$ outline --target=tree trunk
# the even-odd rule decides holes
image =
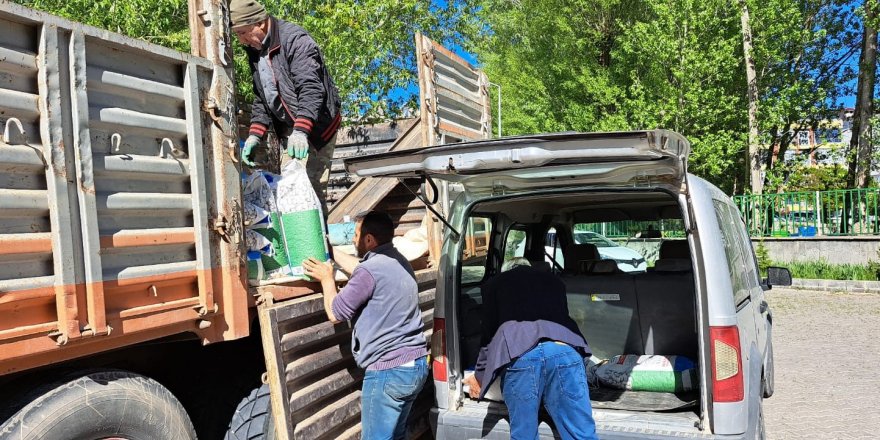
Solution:
[[[752,194],[761,194],[763,189],[763,180],[761,176],[760,146],[758,136],[757,113],[758,100],[757,77],[752,48],[752,34],[748,6],[746,0],[739,0],[741,11],[741,18],[744,58],[746,70],[748,105],[748,123],[749,127],[748,142],[748,148],[746,158],[746,167],[751,185]]]
[[[862,51],[860,56],[855,113],[853,118],[852,135],[850,146],[850,151],[856,154],[850,158],[848,178],[851,187],[865,188],[869,185],[871,177],[872,144],[870,119],[874,112],[873,103],[873,93],[876,80],[876,70],[878,35],[877,29],[873,25],[877,18],[877,9],[872,1],[865,1],[864,31],[862,42]]]

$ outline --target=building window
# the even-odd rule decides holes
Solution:
[[[800,131],[798,134],[798,145],[801,147],[806,147],[806,148],[810,147],[810,133],[807,131]]]

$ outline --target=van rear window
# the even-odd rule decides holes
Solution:
[[[480,282],[485,276],[489,242],[492,233],[493,225],[492,221],[489,217],[476,216],[469,218],[464,236],[464,245],[462,249],[461,261],[462,266],[460,283],[463,285]]]

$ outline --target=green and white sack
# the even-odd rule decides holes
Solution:
[[[262,265],[264,269],[264,275],[263,279],[267,280],[288,277],[292,275],[282,229],[281,224],[280,214],[273,211],[270,215],[270,226],[265,228],[254,230],[265,237],[271,243],[271,252],[263,253],[262,258]]]
[[[596,376],[601,385],[612,388],[639,391],[672,392],[682,392],[694,390],[697,384],[697,373],[695,363],[688,358],[683,356],[642,355],[618,355],[596,368]]]
[[[323,214],[320,201],[315,193],[307,174],[304,164],[297,160],[291,160],[282,171],[282,177],[278,184],[277,191],[277,204],[280,215],[280,224],[291,275],[308,279],[303,273],[302,261],[310,257],[322,261],[327,261],[330,257],[324,232],[325,228]]]

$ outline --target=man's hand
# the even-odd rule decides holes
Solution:
[[[304,273],[320,282],[327,280],[335,281],[333,264],[330,261],[324,262],[319,261],[313,258],[308,258],[302,262]]]
[[[243,163],[249,166],[254,167],[255,165],[250,158],[253,152],[253,149],[260,144],[261,140],[258,136],[254,135],[250,135],[246,140],[241,154],[241,158]]]
[[[468,385],[469,388],[468,393],[470,397],[474,399],[478,399],[481,391],[481,386],[475,375],[472,374],[468,376],[463,380],[464,384]]]
[[[305,274],[321,282],[323,293],[324,306],[326,314],[331,323],[336,323],[340,322],[335,316],[332,309],[332,305],[337,293],[337,287],[335,281],[333,264],[329,261],[325,262],[321,262],[313,258],[308,258],[302,262],[303,269]]]
[[[287,141],[287,154],[291,157],[298,159],[305,159],[308,155],[309,142],[306,133],[295,129],[288,138]]]

